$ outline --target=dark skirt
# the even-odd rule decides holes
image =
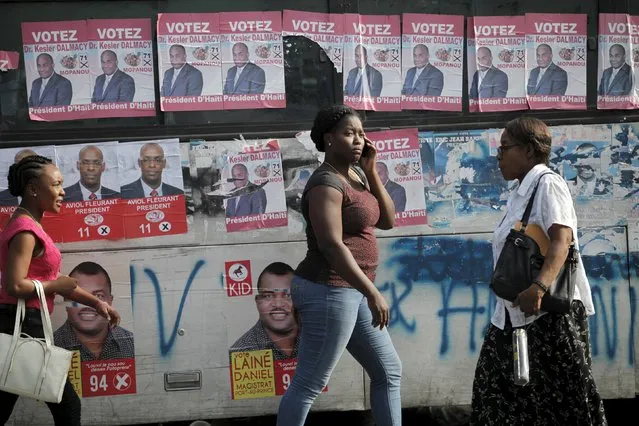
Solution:
[[[592,375],[588,324],[584,306],[580,301],[573,301],[571,314],[546,314],[532,323],[527,329],[530,376],[530,382],[524,386],[515,385],[513,379],[512,327],[508,318],[503,331],[491,324],[480,352],[473,385],[471,425],[477,426],[512,425],[523,426],[540,425],[607,425],[604,408]]]

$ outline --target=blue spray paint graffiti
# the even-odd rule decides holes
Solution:
[[[162,297],[160,284],[155,272],[149,268],[144,268],[144,272],[150,281],[155,291],[157,313],[159,334],[159,347],[161,356],[165,357],[169,354],[175,342],[184,306],[193,282],[198,272],[207,263],[203,260],[198,260],[195,264],[186,282],[179,305],[177,315],[170,335],[167,341],[164,320],[164,314]],[[132,306],[134,306],[135,294],[137,283],[135,267],[130,265]]]

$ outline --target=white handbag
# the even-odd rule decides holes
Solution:
[[[41,315],[45,338],[34,338],[22,332],[22,323],[26,314],[25,299],[18,299],[15,323],[13,335],[0,333],[0,390],[14,394],[28,397],[47,402],[59,403],[62,398],[72,357],[72,352],[52,345],[53,337],[52,327],[42,284],[37,280],[33,280],[41,305]]]

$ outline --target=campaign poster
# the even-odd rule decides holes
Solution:
[[[223,100],[224,109],[286,108],[284,73],[284,60],[281,11],[274,12],[220,12],[220,23],[222,58]]]
[[[19,67],[19,59],[20,57],[19,52],[7,51],[0,51],[0,71],[6,71],[20,68]]]
[[[284,184],[280,146],[278,140],[270,140],[263,143],[246,146],[243,152],[229,156],[223,160],[225,164],[221,173],[221,181],[216,190],[219,194],[225,194],[224,204],[226,228],[227,232],[234,232],[265,228],[284,227],[288,226],[288,217],[285,197]]]
[[[124,238],[124,229],[122,225],[123,216],[118,174],[118,168],[117,141],[91,144],[56,146],[56,160],[59,168],[65,179],[65,194],[60,215],[61,219],[59,232],[62,236],[62,241],[67,242],[99,240],[115,240]]]
[[[91,75],[91,118],[124,117],[154,116],[156,111],[151,23],[150,19],[111,19],[107,20],[88,20],[89,60]]]
[[[585,14],[540,14],[528,13],[526,17],[527,63],[526,69],[527,75],[527,97],[530,109],[586,109],[586,76],[587,30]]]
[[[635,64],[633,47],[639,42],[639,34],[637,30],[639,23],[639,17],[632,17],[626,14],[599,14],[599,59],[597,88],[597,109],[634,109],[639,107],[639,98],[635,83],[634,73],[635,65],[639,67],[639,59]],[[631,34],[631,27],[636,31]],[[639,48],[637,48],[637,56],[639,56]]]
[[[402,109],[416,109],[450,111],[462,111],[463,45],[464,37],[464,16],[452,15],[404,14],[403,19],[402,46],[402,73],[403,81],[401,103]]]
[[[133,331],[132,308],[130,300],[130,282],[128,265],[116,264],[113,259],[105,262],[98,254],[65,254],[61,273],[69,275],[77,280],[78,287],[94,295],[117,310],[121,317],[121,323],[113,328],[109,326],[108,321],[97,313],[94,308],[70,301],[56,300],[57,307],[52,315],[53,335],[55,345],[73,352],[72,362],[69,371],[69,379],[80,398],[136,394],[136,381],[135,343]]]
[[[330,14],[309,12],[305,12],[290,10],[283,10],[283,36],[303,36],[319,44],[333,64],[337,72],[341,74],[343,67],[343,41],[344,35],[343,18],[343,14]]]
[[[43,121],[58,121],[90,118],[92,109],[91,102],[92,78],[89,58],[91,49],[90,48],[86,21],[61,21],[57,22],[22,22],[22,31],[29,115],[32,120]]]
[[[613,175],[614,189],[613,197],[618,200],[627,200],[632,203],[628,208],[632,209],[632,215],[628,217],[637,218],[637,210],[633,207],[639,200],[639,126],[635,123],[612,124],[611,170]]]
[[[426,208],[423,187],[422,162],[420,156],[420,148],[417,128],[366,133],[367,137],[371,140],[377,149],[376,166],[377,172],[386,190],[393,201],[395,208],[395,226],[423,225],[427,223]]]
[[[502,16],[498,17],[476,17],[468,19],[468,28],[469,40],[468,47],[469,65],[469,107],[471,112],[491,112],[521,110],[528,109],[525,86],[526,72],[526,22],[524,16]]]
[[[359,110],[396,111],[401,110],[401,33],[399,16],[344,14],[344,77],[343,98],[345,104]]]
[[[7,178],[10,166],[31,155],[39,155],[51,159],[55,165],[56,159],[55,146],[38,146],[36,147],[30,147],[10,148],[0,149],[0,231],[5,227],[21,201],[21,198],[12,196],[9,192]],[[41,222],[43,227],[55,242],[62,242],[62,237],[59,233],[59,228],[58,223],[59,219],[59,215],[55,215],[45,212]]]
[[[219,13],[200,13],[196,14],[182,13],[158,14],[157,31],[157,43],[159,60],[160,98],[162,111],[222,110],[222,79],[221,70],[222,58],[220,48]]]
[[[183,185],[179,143],[178,139],[169,139],[118,144],[118,168],[121,196],[123,200],[124,230],[126,239],[187,233],[186,206]]]

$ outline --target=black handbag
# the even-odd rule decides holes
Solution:
[[[513,302],[519,293],[527,289],[537,277],[542,267],[544,260],[539,245],[535,240],[525,233],[534,200],[541,178],[550,172],[541,175],[531,195],[522,218],[520,230],[511,229],[501,252],[492,276],[490,287],[498,297]],[[570,246],[567,258],[557,281],[552,289],[552,293],[548,292],[542,297],[541,310],[548,312],[565,314],[570,312],[571,304],[574,291],[574,276],[578,259],[578,252],[573,241]]]

